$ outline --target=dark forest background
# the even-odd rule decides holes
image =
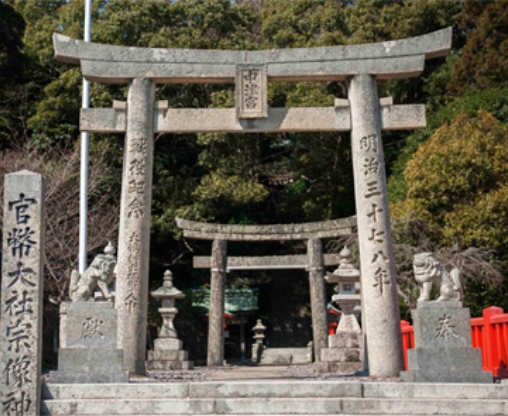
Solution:
[[[448,57],[427,61],[423,75],[412,79],[378,83],[380,97],[391,96],[396,104],[425,103],[429,127],[418,131],[387,132],[383,134],[396,253],[402,317],[406,319],[417,294],[411,271],[413,253],[425,250],[436,251],[443,265],[461,267],[466,287],[466,303],[477,317],[485,306],[497,305],[508,309],[506,275],[508,260],[508,3],[504,1],[398,0],[259,0],[157,1],[93,0],[92,42],[145,47],[255,50],[368,43],[416,36],[453,26],[453,49]],[[192,255],[210,255],[210,243],[184,240],[174,223],[175,216],[200,221],[236,224],[295,223],[333,219],[355,214],[349,134],[329,133],[302,134],[285,133],[240,135],[229,134],[157,135],[155,139],[150,285],[153,290],[161,284],[164,269],[171,268],[177,286],[189,295],[180,304],[177,326],[192,359],[202,359],[206,350],[206,318],[192,307],[192,289],[209,287],[209,271],[192,269]],[[55,61],[50,35],[55,32],[83,39],[84,1],[74,0],[37,1],[25,0],[0,0],[0,172],[6,173],[26,168],[42,173],[48,180],[45,285],[45,333],[51,341],[58,322],[58,303],[67,299],[70,271],[77,266],[79,210],[79,115],[82,81],[80,68]],[[228,288],[258,288],[260,308],[249,324],[262,317],[268,328],[267,340],[274,346],[304,346],[311,339],[308,285],[304,271],[228,273]],[[117,239],[123,144],[122,135],[91,135],[89,239],[90,259],[110,241]],[[345,98],[345,86],[337,82],[315,83],[270,83],[269,106],[332,106],[335,97]],[[234,85],[159,85],[156,99],[169,101],[170,107],[234,107]],[[266,255],[306,253],[304,243],[228,244],[229,255]],[[113,100],[126,100],[125,85],[91,84],[91,106],[111,108]],[[159,323],[154,303],[150,310],[150,339],[154,338]],[[324,241],[327,251],[339,251],[344,241]],[[355,235],[347,237],[355,254]]]

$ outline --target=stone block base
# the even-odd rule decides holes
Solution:
[[[361,353],[360,348],[323,348],[321,351],[321,361],[326,362],[361,362]]]
[[[339,373],[353,373],[364,370],[363,355],[363,335],[355,331],[345,331],[328,336],[328,342],[329,348],[325,348],[321,349],[321,358],[320,362],[316,363],[314,367],[315,372],[322,373],[334,372]]]
[[[463,308],[461,302],[421,302],[412,313],[414,324],[414,333],[416,348],[408,350],[408,371],[400,373],[402,380],[411,382],[492,383],[492,373],[482,371],[481,350],[472,348],[470,322],[470,313],[468,308]]]
[[[342,373],[349,374],[364,371],[364,362],[327,362],[323,361],[314,364],[314,371],[318,373]]]
[[[175,361],[167,360],[148,360],[146,363],[147,370],[152,371],[161,371],[184,370],[189,370],[193,369],[193,361],[179,361],[173,360]]]
[[[442,371],[445,369],[450,372],[460,371],[475,372],[482,372],[481,350],[470,347],[431,348],[423,348],[408,349],[408,368],[414,371]]]
[[[259,363],[261,365],[280,365],[303,364],[307,364],[312,362],[312,348],[308,347],[302,348],[263,348]]]
[[[346,332],[342,332],[344,333],[339,333],[328,336],[328,344],[329,348],[361,348],[362,344],[362,333]]]
[[[51,382],[66,383],[108,383],[129,382],[129,372],[123,370],[123,352],[120,350],[116,350],[96,348],[92,349],[72,348],[63,348],[59,350],[59,358],[58,371],[54,371],[50,372],[50,378]]]
[[[443,383],[493,383],[492,372],[474,371],[458,371],[436,370],[418,370],[416,371],[410,370],[399,373],[402,381],[409,382],[417,382],[426,383],[430,382]]]
[[[146,363],[147,370],[152,371],[193,370],[193,362],[188,360],[188,352],[181,349],[182,347],[182,341],[176,338],[159,338],[154,341],[154,351],[148,351],[148,355]]]
[[[129,372],[123,369],[123,351],[117,348],[117,314],[111,302],[74,302],[67,308],[66,325],[66,347],[58,350],[58,371],[50,372],[50,381],[54,383],[129,383]]]
[[[113,373],[107,372],[90,372],[82,373],[70,371],[52,371],[50,374],[50,383],[58,383],[81,384],[116,383],[129,383],[129,371],[122,371]]]
[[[182,348],[182,341],[176,338],[159,338],[154,340],[154,350],[158,351],[161,350],[169,350],[174,351],[183,349]]]
[[[157,350],[153,351],[148,351],[148,356],[147,361],[161,360],[170,361],[184,361],[188,360],[188,352],[181,350],[172,351],[164,350]]]

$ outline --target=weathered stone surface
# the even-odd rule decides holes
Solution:
[[[423,303],[419,303],[417,309],[411,310],[413,321],[415,345],[418,347],[440,347],[447,348],[451,346],[463,347],[471,347],[472,343],[471,338],[470,315],[469,308],[463,308],[461,302],[427,302]]]
[[[493,380],[491,372],[476,371],[477,370],[469,371],[454,371],[450,372],[448,369],[438,370],[431,370],[424,369],[415,371],[412,370],[400,372],[401,379],[406,382],[421,383],[430,383],[428,382],[437,383],[493,383]]]
[[[71,273],[69,289],[70,297],[73,302],[91,302],[95,300],[96,291],[100,291],[99,297],[104,300],[113,301],[114,294],[113,289],[116,276],[116,249],[110,241],[105,248],[103,253],[96,255],[89,267],[80,275],[79,271],[75,268]]]
[[[309,258],[309,278],[311,305],[314,353],[315,361],[319,361],[321,356],[321,350],[327,346],[327,338],[328,330],[325,291],[324,270],[324,265],[321,239],[309,239],[307,243],[307,251]]]
[[[152,361],[148,360],[146,366],[147,364],[147,370],[156,371],[162,371],[185,370],[189,370],[193,368],[193,363],[190,361],[166,360],[160,360]]]
[[[159,110],[155,112],[154,132],[188,133],[193,132],[267,133],[280,131],[303,132],[338,131],[349,131],[351,127],[349,107],[298,107],[294,108],[268,108],[266,119],[238,120],[234,109],[175,109]],[[102,133],[125,132],[127,123],[126,110],[105,108],[81,109],[80,124],[81,130],[93,133]],[[381,107],[382,130],[397,130],[421,128],[426,127],[425,110],[424,105],[395,105],[387,107]]]
[[[117,349],[117,344],[116,311],[111,302],[74,302],[67,308],[66,331],[66,348],[79,348],[83,349],[94,348]]]
[[[410,369],[415,371],[420,370],[425,370],[442,371],[445,369],[451,372],[458,371],[482,371],[481,349],[475,349],[467,347],[443,348],[445,347],[431,348],[420,347],[408,350],[408,365]]]
[[[27,416],[38,416],[40,412],[40,380],[42,357],[43,257],[44,249],[44,204],[45,184],[41,175],[26,170],[6,175],[4,185],[2,270],[1,289],[0,382],[0,414],[8,416],[20,415]]]
[[[237,119],[253,119],[266,118],[268,114],[267,111],[267,103],[268,99],[267,94],[267,68],[266,64],[248,64],[238,63],[236,65],[235,88],[235,96],[237,115]]]
[[[106,383],[129,382],[129,371],[125,371],[123,365],[123,352],[117,348],[117,312],[112,302],[103,302],[74,302],[67,308],[66,329],[66,347],[60,347],[58,353],[58,371],[50,371],[50,381],[57,383]]]
[[[59,348],[65,348],[67,344],[67,335],[66,337],[67,329],[67,311],[70,306],[73,303],[69,301],[64,301],[60,303],[59,310]]]
[[[403,360],[398,299],[386,184],[386,178],[379,115],[379,103],[375,78],[368,75],[357,75],[349,82],[349,99],[351,104],[352,130],[351,136],[356,206],[358,221],[358,233],[361,267],[362,302],[365,306],[362,317],[363,328],[367,335],[367,347],[370,376],[396,376],[403,368]]]
[[[182,349],[182,342],[180,339],[170,338],[159,338],[154,340],[154,349],[157,350],[161,350],[178,351]]]
[[[51,372],[50,379],[52,383],[86,384],[118,383],[128,383],[129,379],[129,371],[113,372],[88,372],[80,373],[73,370],[69,372],[65,371],[59,371]]]
[[[321,351],[321,360],[328,362],[361,362],[360,348],[323,348]]]
[[[344,234],[349,234],[352,228],[356,226],[356,216],[327,221],[310,223],[294,224],[285,224],[263,225],[259,226],[247,225],[211,224],[186,220],[179,218],[175,218],[177,227],[184,231],[184,236],[191,238],[210,240],[221,239],[229,241],[267,241],[290,240],[300,240],[312,238],[325,238],[322,236],[334,237]]]
[[[400,373],[402,380],[413,382],[445,382],[468,383],[492,383],[492,373],[482,371],[481,350],[472,348],[471,343],[470,312],[468,308],[463,308],[461,302],[419,302],[417,309],[412,310],[415,344],[416,348],[408,350],[408,371]]]
[[[134,373],[143,374],[145,369],[149,263],[151,206],[153,163],[153,130],[155,86],[152,81],[145,79],[134,79],[130,85],[128,96],[127,125],[123,173],[119,235],[118,262],[116,296],[116,307],[118,311],[118,345],[124,352],[124,360],[125,368]]]
[[[123,82],[136,77],[151,77],[160,82],[232,82],[235,75],[235,63],[266,63],[268,67],[268,77],[277,81],[301,80],[307,78],[315,80],[339,80],[360,72],[375,74],[380,79],[414,76],[423,70],[423,60],[447,54],[451,47],[451,27],[427,35],[406,39],[372,44],[262,51],[216,51],[137,48],[97,44],[76,40],[54,33],[53,40],[57,60],[72,63],[82,63],[84,76],[91,81],[112,82]]]
[[[207,366],[222,366],[224,361],[224,336],[223,331],[224,313],[225,291],[227,264],[227,242],[224,240],[214,240],[212,246],[211,280],[210,297],[209,323],[207,361]]]
[[[279,365],[302,364],[307,364],[312,362],[312,347],[307,347],[303,348],[264,348],[261,355],[259,363],[261,365]]]
[[[227,265],[228,271],[235,270],[240,270],[246,268],[253,270],[257,269],[264,270],[270,269],[291,268],[298,268],[305,269],[309,268],[307,255],[279,255],[277,256],[228,256],[228,260]],[[211,258],[207,256],[193,256],[193,268],[211,268]],[[323,254],[325,266],[337,265],[340,259],[339,254],[331,253],[329,254]]]
[[[339,334],[333,334],[328,336],[328,348],[360,348],[363,342],[363,336],[361,333],[351,332],[343,332]]]
[[[449,301],[458,302],[462,301],[462,286],[459,269],[455,268],[449,272],[442,267],[436,258],[434,253],[430,252],[415,253],[413,264],[414,275],[416,280],[420,287],[420,295],[417,303],[430,301],[431,288],[434,282],[439,288],[439,295],[436,301],[441,302],[447,302]]]
[[[314,368],[315,372],[320,373],[328,373],[349,374],[353,374],[364,370],[364,363],[361,361],[350,362],[328,361],[322,361],[314,364]]]
[[[188,359],[188,352],[181,350],[156,350],[152,351],[148,351],[148,360],[174,360],[183,361]]]
[[[118,372],[119,368],[121,370],[122,351],[116,349],[96,348],[85,349],[63,348],[59,350],[58,372],[68,372],[89,373],[98,372],[103,374]]]

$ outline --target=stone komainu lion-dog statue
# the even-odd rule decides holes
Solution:
[[[455,268],[449,272],[444,269],[439,263],[433,252],[425,252],[414,255],[413,267],[416,281],[420,284],[421,290],[418,302],[423,302],[430,301],[430,295],[433,282],[440,285],[440,295],[435,301],[462,301],[462,287],[460,279],[460,273],[459,269]]]
[[[98,254],[81,276],[77,270],[73,270],[71,274],[70,289],[70,297],[72,301],[77,302],[94,301],[93,297],[96,286],[100,289],[106,300],[113,301],[113,296],[108,287],[114,282],[116,275],[116,259],[115,255],[116,251],[115,247],[110,242],[104,250],[104,254]]]

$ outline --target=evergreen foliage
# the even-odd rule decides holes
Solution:
[[[491,260],[508,262],[508,212],[507,127],[508,121],[508,3],[504,1],[406,0],[253,0],[249,1],[199,0],[159,1],[93,0],[92,41],[117,45],[169,48],[242,49],[246,50],[356,44],[416,36],[453,25],[453,50],[450,57],[428,61],[421,77],[398,81],[379,83],[380,96],[393,96],[395,103],[426,103],[428,128],[413,132],[387,132],[383,134],[394,220],[408,229],[407,216],[420,225],[408,234],[396,232],[397,243],[423,247],[416,242],[431,239],[434,247],[443,249],[454,244],[461,249],[476,247],[496,251]],[[319,221],[355,214],[349,134],[302,134],[237,134],[160,135],[156,136],[152,216],[152,273],[156,286],[165,268],[171,267],[176,277],[186,275],[179,287],[187,289],[207,283],[208,273],[191,269],[191,255],[210,253],[207,243],[185,243],[175,226],[174,217],[214,222],[253,224]],[[16,156],[20,144],[39,156],[55,147],[70,149],[78,146],[82,80],[79,68],[59,63],[54,58],[51,37],[53,31],[77,38],[83,37],[84,4],[83,0],[0,0],[0,148],[3,157]],[[345,85],[337,82],[272,83],[269,87],[269,106],[332,106],[334,97],[345,98]],[[157,99],[168,100],[170,107],[234,107],[234,85],[208,84],[169,84],[157,86]],[[123,137],[97,134],[91,138],[92,155],[108,149],[106,187],[110,201],[118,201],[123,149]],[[113,100],[126,100],[126,85],[91,84],[92,107],[110,107]],[[471,286],[473,303],[494,302],[501,284],[477,274],[473,279],[484,286]],[[232,254],[268,254],[262,247],[230,245]],[[303,244],[269,246],[269,250],[292,253],[305,250]],[[245,283],[241,275],[230,274],[227,279]],[[284,178],[283,183],[274,183],[275,176]]]

